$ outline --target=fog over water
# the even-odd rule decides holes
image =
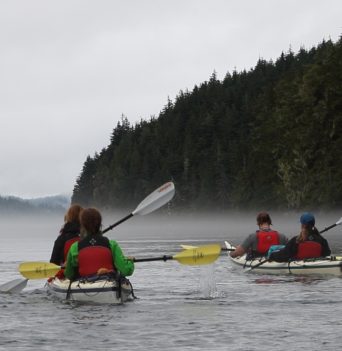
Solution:
[[[136,215],[106,233],[108,237],[122,243],[127,249],[136,241],[142,242],[152,240],[167,241],[175,245],[179,242],[200,242],[204,243],[221,242],[228,240],[237,245],[249,234],[257,230],[256,221],[257,212],[246,212],[238,211],[222,213],[206,213],[202,212],[182,215],[176,214],[167,214],[160,211],[156,213],[142,216]],[[23,256],[31,259],[48,259],[54,241],[63,223],[63,217],[59,214],[41,216],[14,216],[0,217],[1,233],[3,244],[0,249],[1,257],[15,255],[14,251],[21,254],[12,259],[19,259]],[[290,238],[298,233],[300,227],[299,218],[302,212],[283,212],[269,211],[272,219],[274,229],[286,235]],[[342,216],[342,211],[335,211],[314,213],[316,218],[316,226],[321,230],[339,220]],[[330,230],[324,234],[334,248],[338,250],[342,247],[342,225]],[[103,229],[125,217],[128,213],[119,212],[103,213]],[[341,238],[337,234],[341,232]],[[27,242],[31,243],[28,247]]]
[[[79,305],[55,300],[46,293],[43,280],[29,281],[26,289],[20,294],[0,294],[1,322],[0,351],[16,350],[88,350],[98,348],[105,350],[240,350],[286,351],[301,348],[305,350],[334,350],[342,348],[340,312],[342,308],[342,278],[325,277],[276,276],[242,273],[241,268],[232,264],[224,252],[213,265],[205,266],[187,266],[174,261],[137,263],[131,281],[138,299],[122,306]],[[200,245],[210,243],[222,243],[227,239],[234,244],[240,243],[246,235],[256,230],[255,219],[257,212],[229,212],[222,214],[206,213],[177,215],[157,211],[153,214],[133,217],[107,233],[109,238],[117,240],[126,254],[138,257],[153,257],[180,252],[182,244]],[[62,224],[62,215],[34,216],[0,218],[1,232],[0,261],[0,284],[20,277],[17,266],[24,261],[48,261],[54,241]],[[300,213],[270,211],[275,229],[291,237],[298,232]],[[325,233],[334,254],[342,253],[342,225]],[[318,229],[322,229],[334,223],[341,218],[342,212],[315,212]],[[112,213],[104,214],[104,229],[129,213]]]

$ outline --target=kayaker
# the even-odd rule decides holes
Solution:
[[[72,279],[105,273],[114,272],[118,272],[124,276],[129,276],[133,274],[134,268],[134,263],[132,259],[124,256],[120,247],[116,241],[110,240],[101,233],[102,218],[100,212],[94,208],[87,208],[82,211],[80,215],[81,233],[82,239],[78,242],[72,244],[67,257],[67,262],[64,274],[67,278]]]
[[[72,244],[80,239],[80,226],[79,215],[83,208],[78,204],[72,204],[69,208],[64,217],[65,222],[61,230],[59,235],[55,241],[54,244],[50,260],[50,262],[59,265],[63,265],[66,260],[67,254]]]
[[[300,260],[310,258],[315,258],[329,256],[331,252],[329,245],[326,239],[321,236],[318,230],[315,226],[315,218],[313,214],[307,212],[302,214],[300,218],[301,228],[300,234],[290,239],[284,248],[278,251],[272,252],[269,256],[269,260],[273,261],[282,262],[286,262],[290,260]]]
[[[287,237],[279,232],[272,229],[271,228],[272,223],[270,215],[266,212],[261,212],[256,216],[256,221],[259,228],[256,232],[251,234],[244,240],[242,244],[238,245],[234,251],[230,252],[230,256],[234,258],[241,256],[247,253],[248,259],[252,259],[256,257],[264,256],[272,245],[285,245],[287,242]]]

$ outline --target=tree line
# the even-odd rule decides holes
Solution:
[[[60,195],[54,196],[49,196],[41,198],[29,199],[23,199],[18,197],[12,196],[0,196],[0,216],[12,215],[21,214],[25,214],[58,213],[63,214],[70,205],[70,197]]]
[[[112,131],[110,144],[92,157],[88,156],[74,187],[72,201],[104,208],[122,208],[136,204],[155,188],[170,179],[176,184],[176,196],[171,206],[181,209],[223,209],[262,208],[294,209],[307,207],[322,208],[334,208],[342,206],[342,36],[337,42],[325,41],[308,50],[301,48],[297,54],[291,51],[282,54],[274,61],[259,60],[254,68],[247,71],[227,73],[222,81],[218,80],[214,72],[208,81],[194,87],[192,91],[180,91],[174,102],[169,100],[158,116],[131,125],[126,117],[122,116],[121,120]]]

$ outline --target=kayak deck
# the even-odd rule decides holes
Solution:
[[[342,257],[330,256],[316,259],[297,260],[286,262],[277,262],[273,261],[269,262],[268,261],[260,265],[259,264],[267,259],[264,257],[256,258],[252,260],[246,260],[246,255],[234,258],[230,257],[229,252],[227,253],[232,262],[251,272],[269,274],[287,274],[310,275],[317,275],[315,274],[325,275],[342,276]],[[228,250],[234,248],[230,243],[226,241],[225,244]]]
[[[66,279],[61,280],[56,277],[54,279],[47,283],[47,290],[49,294],[63,300],[97,303],[114,304],[120,304],[133,299],[133,289],[131,284],[127,278],[120,281],[105,278],[93,280],[79,280],[73,281],[70,285],[70,280]]]

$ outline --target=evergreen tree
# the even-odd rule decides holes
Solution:
[[[234,208],[267,208],[336,207],[342,204],[342,172],[339,166],[341,160],[342,138],[342,39],[337,42],[325,41],[308,51],[303,48],[296,54],[289,50],[273,62],[259,59],[255,67],[248,71],[228,73],[221,82],[214,71],[208,81],[194,87],[192,91],[180,91],[174,102],[169,99],[158,117],[131,125],[124,115],[112,132],[110,145],[92,158],[88,156],[74,189],[73,200],[86,204],[91,203],[103,207],[121,207],[135,204],[161,183],[171,180],[175,182],[177,193],[173,203],[175,207],[196,209],[201,208],[221,209]]]

